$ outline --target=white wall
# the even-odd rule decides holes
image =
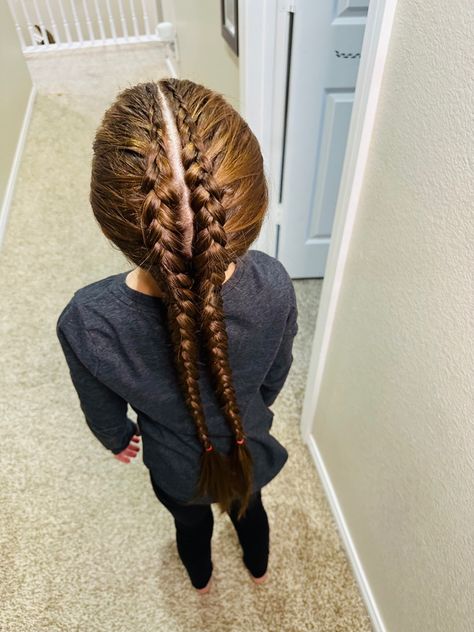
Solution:
[[[240,106],[239,87],[239,63],[238,58],[230,48],[221,35],[221,19],[220,0],[167,0],[163,5],[164,19],[176,22],[180,59],[178,74],[180,78],[189,79],[219,92],[238,110]]]
[[[0,149],[0,242],[1,242],[6,223],[6,217],[13,190],[15,171],[18,161],[15,165],[15,156],[19,145],[24,138],[22,130],[32,88],[32,82],[20,46],[11,14],[6,2],[0,2]]]
[[[360,203],[352,239],[312,431],[327,469],[358,554],[387,629],[391,632],[464,632],[473,631],[474,596],[474,471],[473,378],[474,356],[473,300],[474,102],[474,67],[472,53],[474,10],[473,0],[452,0],[447,11],[445,1],[418,2],[399,0]]]

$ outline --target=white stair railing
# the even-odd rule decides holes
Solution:
[[[161,0],[7,0],[14,20],[24,54],[116,44],[155,42],[164,42],[169,45],[167,53],[176,54],[176,45],[175,30],[171,24],[159,23],[159,16],[162,15]]]

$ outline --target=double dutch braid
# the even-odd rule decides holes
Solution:
[[[150,254],[150,271],[163,290],[168,310],[168,322],[175,353],[176,364],[188,408],[193,418],[203,450],[198,493],[219,498],[222,510],[229,510],[231,498],[240,498],[242,514],[246,509],[251,489],[251,476],[244,476],[241,459],[250,459],[242,428],[227,355],[227,341],[220,290],[228,263],[223,225],[226,213],[220,202],[212,205],[210,195],[204,204],[200,204],[199,197],[206,190],[202,181],[191,182],[190,174],[191,160],[183,161],[185,183],[190,190],[190,205],[194,215],[195,232],[191,257],[185,254],[183,248],[183,228],[186,222],[183,216],[183,206],[178,187],[171,185],[173,173],[167,154],[166,136],[170,136],[164,117],[165,99],[156,84],[149,84],[151,94],[149,115],[150,127],[150,146],[142,187],[145,196],[142,215],[142,230],[145,244]],[[216,450],[210,441],[200,394],[198,368],[199,346],[197,331],[200,326],[211,361],[210,366],[219,402],[236,438],[236,446],[229,460]],[[177,124],[177,131],[181,138],[181,124]]]
[[[235,493],[247,504],[251,491],[251,456],[246,444],[228,356],[228,341],[224,318],[221,289],[225,279],[225,272],[231,260],[229,253],[226,249],[227,239],[225,229],[226,211],[222,202],[223,192],[216,183],[211,162],[206,155],[204,144],[200,137],[196,123],[193,119],[177,86],[186,88],[187,82],[168,80],[160,82],[166,91],[172,104],[181,141],[185,183],[190,193],[190,205],[194,214],[195,233],[193,247],[193,264],[200,310],[201,331],[210,360],[209,366],[216,394],[225,418],[235,437],[235,444],[231,457],[231,466],[234,476]]]

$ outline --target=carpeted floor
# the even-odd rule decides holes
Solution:
[[[266,585],[254,586],[242,565],[237,539],[228,518],[217,513],[213,544],[215,582],[211,594],[202,597],[194,592],[176,554],[172,518],[155,499],[141,458],[128,466],[116,461],[92,436],[83,419],[55,334],[56,318],[74,290],[90,282],[130,267],[104,240],[94,222],[88,203],[89,168],[92,138],[102,112],[119,89],[145,79],[154,79],[167,74],[160,48],[147,47],[77,51],[53,58],[39,57],[28,63],[38,91],[0,261],[1,345],[0,425],[3,442],[0,459],[0,630],[7,632],[150,632],[157,629],[169,632],[369,631],[371,627],[310,456],[299,435],[299,422],[310,347],[321,281],[296,281],[301,327],[295,343],[294,364],[285,389],[275,405],[274,433],[291,453],[286,468],[262,493],[271,521],[270,579]]]

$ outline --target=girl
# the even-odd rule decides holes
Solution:
[[[212,577],[211,540],[213,528],[212,502],[230,515],[242,547],[244,563],[257,584],[266,579],[269,550],[269,526],[260,491],[281,469],[289,456],[286,450],[270,433],[274,413],[269,409],[283,386],[293,360],[292,345],[297,329],[297,312],[294,288],[284,266],[271,256],[249,248],[259,233],[267,207],[267,190],[259,144],[242,117],[219,95],[190,81],[171,79],[135,85],[122,91],[105,114],[94,140],[90,200],[96,218],[104,234],[136,267],[129,271],[104,278],[77,291],[58,318],[57,332],[87,424],[103,446],[125,463],[137,455],[141,435],[144,458],[155,495],[174,517],[178,553],[196,590],[207,593]],[[128,404],[137,413],[136,423],[127,416]]]

